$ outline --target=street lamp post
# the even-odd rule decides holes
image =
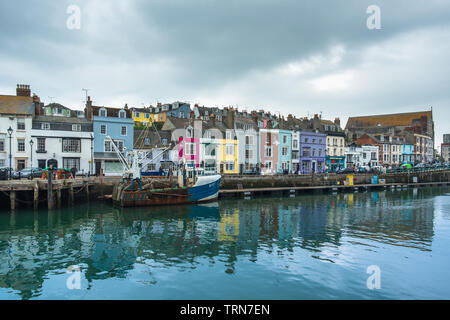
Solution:
[[[12,163],[12,153],[11,142],[11,138],[13,131],[13,130],[10,125],[7,131],[9,135],[9,154],[10,152],[9,157],[10,162],[9,167],[10,167],[9,172],[9,180],[11,179]]]
[[[33,167],[33,148],[32,150],[34,142],[35,141],[31,140],[28,142],[30,143],[31,157],[31,162],[30,167]]]

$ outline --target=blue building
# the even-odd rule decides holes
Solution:
[[[413,163],[415,162],[415,158],[414,145],[412,144],[402,144],[401,147],[401,162],[404,163]]]
[[[169,109],[166,114],[166,117],[187,118],[189,118],[191,110],[190,105],[191,104],[180,102],[175,102],[170,105]]]
[[[105,137],[110,136],[118,148],[123,152],[127,150],[133,150],[134,139],[134,132],[133,127],[134,123],[131,112],[126,105],[123,109],[117,108],[112,108],[100,106],[93,106],[89,96],[86,105],[85,114],[87,118],[93,120],[94,142],[94,162],[96,175],[102,168],[105,175],[121,175],[123,170],[122,166],[110,142],[111,141]]]
[[[300,131],[299,137],[300,143],[299,168],[299,173],[321,173],[325,172],[326,151],[326,134],[315,131],[310,132],[308,131]]]
[[[292,132],[289,130],[280,129],[278,133],[279,133],[279,155],[277,171],[280,173],[290,173],[292,166]]]

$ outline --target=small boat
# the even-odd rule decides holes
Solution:
[[[191,186],[176,186],[170,185],[166,187],[159,187],[154,185],[164,183],[160,178],[158,181],[150,181],[142,185],[128,181],[122,182],[115,186],[112,196],[113,203],[123,207],[151,206],[177,204],[187,204],[204,202],[214,200],[218,198],[219,190],[221,179],[221,175],[210,175],[206,176],[200,176],[196,177],[196,182]]]

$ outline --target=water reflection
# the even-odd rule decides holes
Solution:
[[[53,275],[64,274],[69,265],[81,265],[83,273],[89,284],[88,290],[94,281],[112,278],[123,279],[139,265],[150,266],[153,273],[161,269],[173,269],[177,272],[195,269],[199,264],[223,262],[225,267],[222,271],[231,274],[236,272],[236,264],[241,258],[257,263],[260,253],[278,251],[279,255],[292,255],[295,249],[305,250],[313,258],[334,262],[338,257],[339,248],[345,243],[376,246],[375,243],[413,248],[420,250],[430,250],[433,236],[434,203],[432,197],[447,193],[449,188],[429,188],[416,190],[372,192],[372,193],[309,195],[279,198],[260,198],[248,200],[228,200],[203,205],[187,206],[175,206],[168,208],[116,208],[103,204],[87,205],[50,212],[35,212],[21,211],[0,214],[0,287],[17,292],[24,300],[41,295],[44,281]],[[158,280],[150,275],[149,284],[156,284]],[[330,255],[330,250],[336,254]]]

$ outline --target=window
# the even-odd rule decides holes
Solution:
[[[194,143],[185,143],[185,155],[195,155],[195,152]]]
[[[41,123],[41,129],[44,130],[50,130],[50,123]]]
[[[140,117],[140,113],[139,112],[135,112],[135,117],[138,118]]]
[[[80,170],[80,158],[63,158],[63,167],[69,169],[76,167],[77,171]]]
[[[226,170],[229,171],[233,171],[234,169],[234,163],[232,162],[226,162]]]
[[[287,136],[285,135],[283,135],[283,143],[286,144],[287,142]]]
[[[288,148],[286,147],[282,147],[282,156],[287,156],[288,154]]]
[[[323,156],[322,155],[322,149],[318,149],[319,151],[319,157]]]
[[[121,129],[121,134],[122,136],[126,136],[127,134],[127,127],[126,126],[122,126]]]
[[[294,139],[293,142],[293,148],[298,148],[298,140]]]
[[[247,159],[247,160],[252,158],[253,154],[253,152],[252,152],[253,150],[245,150],[245,159]]]
[[[25,150],[25,140],[23,139],[17,139],[17,142],[18,152],[24,152]]]
[[[100,112],[100,117],[107,117],[107,113],[105,109],[101,109]]]
[[[65,138],[64,140],[63,138],[62,152],[77,152],[77,153],[81,152],[81,140],[79,139],[73,139]]]
[[[4,139],[0,139],[0,151],[5,151],[4,147],[5,143],[5,140]]]
[[[266,146],[265,149],[265,156],[267,157],[271,157],[272,155],[272,147],[268,146],[270,147]]]
[[[266,161],[264,165],[266,169],[272,169],[272,161]]]
[[[187,126],[186,133],[186,137],[189,138],[193,138],[193,128],[189,126],[188,128]]]
[[[307,143],[308,143],[308,139],[309,138],[305,137],[304,142]]]
[[[102,134],[106,134],[106,125],[101,125],[100,128],[100,133]]]
[[[226,145],[226,155],[234,155],[234,145]]]
[[[315,157],[316,155],[316,149],[312,149],[312,156]]]
[[[167,138],[162,138],[161,141],[163,145],[167,145],[168,143],[168,142]]]
[[[167,150],[163,152],[163,158],[162,156],[163,160],[169,160],[169,151]]]
[[[37,138],[37,151],[35,152],[46,152],[45,145],[45,138]]]
[[[25,130],[25,120],[23,119],[18,119],[17,122],[17,130]]]
[[[126,112],[124,110],[120,110],[119,113],[119,118],[126,118]]]
[[[114,149],[109,140],[105,140],[105,152],[113,152],[114,150]],[[116,145],[120,152],[123,152],[123,141],[121,140],[113,140],[114,144]]]
[[[184,111],[180,111],[180,118],[184,118],[185,116],[184,115]]]
[[[150,145],[151,142],[150,137],[145,137],[144,140],[144,145]]]
[[[4,159],[0,159],[0,167],[4,167],[5,165],[5,160]]]
[[[226,138],[227,140],[231,140],[232,138],[232,132],[231,131],[227,131],[226,134]]]
[[[253,136],[251,136],[247,135],[246,138],[246,145],[253,145],[254,139],[253,141]]]
[[[146,113],[145,114],[145,119],[149,119],[150,118],[150,114]]]
[[[311,153],[311,148],[309,147],[306,147],[302,148],[302,156],[305,157],[310,157]]]
[[[79,124],[73,124],[72,127],[72,131],[79,131],[77,132],[81,131],[81,125]]]

